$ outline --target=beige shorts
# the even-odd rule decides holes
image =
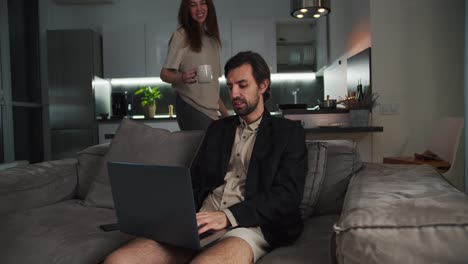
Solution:
[[[254,258],[254,263],[261,257],[266,254],[269,250],[270,246],[266,241],[261,231],[260,227],[256,227],[246,228],[238,227],[240,228],[235,228],[227,232],[221,239],[229,237],[237,237],[242,239],[247,242],[250,246],[253,252]]]

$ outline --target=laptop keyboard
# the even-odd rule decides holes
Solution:
[[[199,234],[199,239],[201,240],[215,233],[216,232],[212,230],[208,230],[210,231],[207,231],[201,234]]]

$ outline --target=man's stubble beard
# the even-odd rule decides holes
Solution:
[[[255,98],[255,100],[253,104],[249,104],[249,102],[247,102],[247,100],[239,98],[236,98],[232,100],[233,102],[236,101],[240,100],[241,101],[247,106],[245,109],[246,110],[240,109],[234,109],[235,113],[241,117],[246,116],[253,112],[258,106],[259,100],[260,99],[258,93]]]

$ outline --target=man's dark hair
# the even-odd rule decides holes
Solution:
[[[267,101],[271,96],[270,92],[271,76],[269,67],[265,61],[258,53],[250,51],[243,51],[245,52],[240,52],[228,60],[224,68],[224,75],[227,77],[228,74],[232,69],[237,68],[245,64],[251,65],[252,69],[252,73],[255,80],[258,85],[264,81],[264,80],[268,80],[268,85],[263,96],[264,101]]]

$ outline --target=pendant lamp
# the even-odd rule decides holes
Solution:
[[[291,0],[291,15],[296,18],[319,18],[327,15],[330,11],[330,0]]]

